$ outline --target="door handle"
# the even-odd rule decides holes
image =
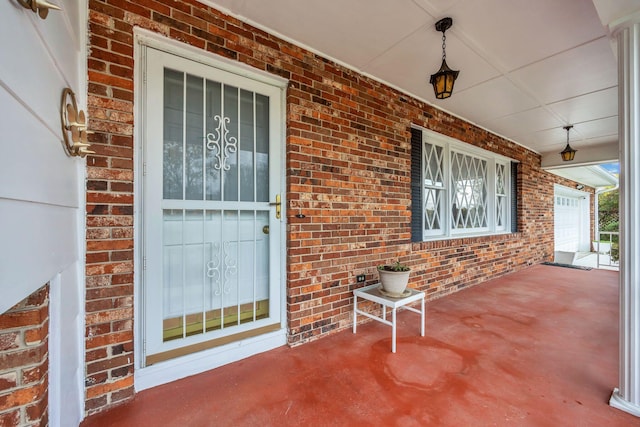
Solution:
[[[275,202],[268,203],[271,205],[275,205],[276,209],[276,219],[280,219],[281,217],[281,198],[280,194],[277,194],[276,197]]]

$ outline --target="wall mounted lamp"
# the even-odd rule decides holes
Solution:
[[[449,68],[446,62],[446,53],[445,49],[446,45],[446,37],[445,33],[452,25],[452,18],[447,17],[436,22],[435,26],[436,30],[442,32],[442,64],[438,72],[431,75],[430,82],[433,86],[436,98],[439,99],[444,99],[451,96],[455,80],[457,79],[459,72]]]
[[[577,150],[573,149],[569,144],[569,131],[574,127],[571,125],[570,125],[563,127],[567,132],[567,142],[566,146],[562,152],[560,153],[563,161],[572,161],[574,158],[577,151]]]
[[[46,19],[47,16],[50,9],[56,10],[60,10],[62,9],[58,6],[45,0],[17,0],[17,2],[25,8],[29,9],[38,14],[42,19]]]
[[[61,112],[60,110],[64,146],[67,152],[71,156],[77,156],[84,157],[88,154],[94,154],[95,152],[88,149],[90,145],[87,140],[87,134],[88,134],[85,114],[84,111],[78,109],[75,94],[70,88],[65,88],[62,93],[61,106]]]

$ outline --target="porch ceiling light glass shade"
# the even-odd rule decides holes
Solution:
[[[572,161],[574,158],[577,151],[577,150],[573,149],[569,144],[569,133],[570,129],[574,126],[565,126],[564,128],[567,132],[567,142],[566,146],[562,152],[560,153],[563,161]]]
[[[436,98],[439,99],[444,99],[450,97],[452,94],[454,83],[460,71],[451,70],[444,59],[443,59],[441,67],[439,71],[431,76],[430,82],[433,86]]]
[[[446,40],[445,31],[452,26],[452,19],[448,17],[440,20],[435,24],[436,31],[442,31],[442,47],[443,51],[442,56],[442,64],[438,72],[431,75],[430,82],[433,86],[436,98],[439,99],[444,99],[450,97],[452,93],[455,81],[458,77],[459,71],[453,70],[446,64],[446,55],[445,44]]]

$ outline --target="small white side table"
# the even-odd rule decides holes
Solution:
[[[354,290],[353,333],[356,334],[357,322],[357,314],[363,315],[392,327],[392,352],[396,353],[396,312],[398,308],[403,307],[407,310],[417,313],[421,315],[421,336],[425,336],[425,294],[424,292],[409,288],[410,294],[406,296],[396,298],[387,296],[380,292],[380,284],[375,284]],[[382,317],[380,317],[358,309],[358,298],[374,302],[381,305]],[[406,305],[419,300],[421,301],[421,309],[418,310]],[[392,320],[388,321],[386,318],[386,307],[391,308]]]

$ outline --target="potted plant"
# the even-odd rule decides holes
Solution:
[[[390,296],[399,297],[404,295],[408,283],[410,272],[410,268],[407,266],[402,264],[397,260],[395,264],[390,264],[380,265],[377,267],[381,285],[381,291]]]

